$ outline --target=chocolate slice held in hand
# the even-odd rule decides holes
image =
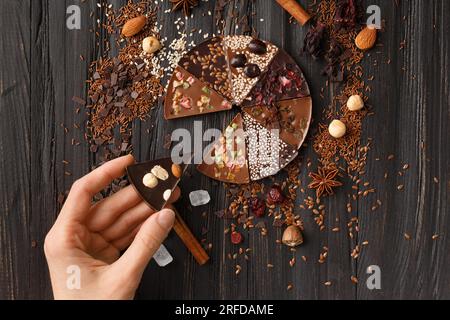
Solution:
[[[177,186],[180,180],[179,172],[173,172],[173,168],[178,167],[183,174],[188,165],[182,164],[174,166],[171,158],[166,158],[164,159],[150,161],[133,165],[127,168],[128,179],[145,202],[152,208],[157,211],[159,211],[164,208],[171,195]],[[154,183],[154,179],[157,179],[157,183]],[[153,183],[149,183],[150,180]],[[167,179],[162,179],[167,177]]]

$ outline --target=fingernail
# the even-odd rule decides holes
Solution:
[[[159,212],[157,220],[161,227],[162,227],[165,229],[171,229],[173,226],[175,218],[175,212],[169,209],[163,209],[163,210]]]

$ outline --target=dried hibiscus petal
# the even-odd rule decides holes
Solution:
[[[325,36],[325,25],[319,22],[316,26],[312,26],[307,33],[304,40],[303,52],[310,54],[314,59],[319,59],[324,53],[323,47],[323,43]]]
[[[354,0],[339,0],[336,5],[336,11],[334,19],[338,27],[353,27],[356,25],[357,15],[357,10],[356,5]]]

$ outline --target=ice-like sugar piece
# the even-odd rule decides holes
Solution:
[[[204,205],[208,204],[211,200],[210,196],[208,192],[204,190],[197,190],[199,191],[194,191],[189,194],[191,205],[195,207]]]
[[[161,245],[160,247],[154,255],[153,258],[157,264],[161,267],[165,267],[171,263],[172,261],[173,263],[173,258],[164,245]]]

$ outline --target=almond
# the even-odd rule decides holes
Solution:
[[[122,29],[122,34],[127,37],[131,37],[137,34],[142,30],[146,23],[148,19],[144,16],[138,16],[138,17],[128,20],[125,24]]]
[[[180,166],[176,164],[172,164],[171,170],[173,175],[177,178],[181,178],[182,174],[182,170]]]
[[[374,47],[375,44],[377,39],[377,29],[372,27],[367,27],[361,30],[361,31],[357,36],[355,40],[355,43],[358,48],[362,50],[368,50]]]

